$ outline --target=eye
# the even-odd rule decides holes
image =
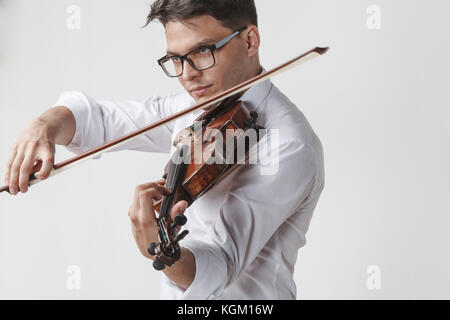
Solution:
[[[203,47],[205,48],[200,48],[198,52],[203,55],[209,54],[209,50],[210,52],[209,48]]]
[[[181,61],[180,57],[174,56],[175,57],[171,57],[171,61],[174,63],[180,63]]]

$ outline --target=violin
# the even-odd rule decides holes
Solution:
[[[180,249],[179,242],[188,234],[188,230],[179,233],[181,227],[186,224],[187,218],[183,215],[178,215],[172,220],[170,213],[173,205],[183,200],[188,201],[188,207],[221,180],[234,169],[243,165],[248,157],[249,152],[256,144],[264,133],[264,129],[256,124],[258,116],[257,112],[249,112],[241,102],[235,102],[236,97],[232,97],[197,119],[195,123],[201,123],[197,127],[191,126],[177,135],[174,144],[177,148],[168,164],[165,171],[166,186],[171,192],[170,196],[166,196],[160,201],[154,204],[155,211],[159,213],[157,220],[159,231],[159,243],[151,243],[147,250],[150,255],[158,257],[154,260],[153,266],[157,270],[163,270],[166,266],[171,267],[180,257]],[[248,130],[252,130],[256,139],[249,139]],[[200,161],[196,161],[195,149],[200,151]]]
[[[233,170],[239,167],[238,163],[242,163],[242,156],[247,159],[250,149],[260,140],[262,128],[257,125],[258,114],[254,112],[248,112],[242,102],[238,102],[239,95],[253,86],[285,71],[326,53],[329,47],[317,47],[267,72],[246,81],[204,102],[195,105],[157,122],[85,153],[54,165],[49,177],[56,175],[89,159],[94,158],[150,131],[200,109],[210,109],[195,121],[201,125],[188,127],[178,134],[174,142],[176,149],[165,169],[166,186],[172,193],[153,205],[155,209],[159,214],[157,220],[159,231],[159,242],[150,244],[147,251],[156,258],[153,265],[155,269],[162,270],[167,266],[173,266],[181,256],[179,243],[188,233],[187,229],[180,233],[181,227],[187,223],[187,219],[183,214],[172,219],[170,213],[173,205],[180,201],[184,200],[188,202],[189,206]],[[217,138],[225,136],[225,132],[233,134],[217,149]],[[202,161],[195,161],[197,146],[206,152],[206,157],[202,155]],[[29,178],[30,187],[42,181],[32,173]],[[246,132],[253,129],[256,134],[256,139],[247,139]],[[239,157],[238,146],[244,146],[245,153]],[[0,192],[9,192],[8,186],[2,186]]]

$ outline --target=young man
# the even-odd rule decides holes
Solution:
[[[278,144],[269,147],[277,156],[277,170],[269,174],[261,174],[272,164],[262,161],[257,164],[243,166],[220,182],[188,208],[186,202],[177,202],[172,211],[173,216],[183,213],[187,216],[190,233],[181,243],[181,259],[173,266],[163,270],[162,299],[296,299],[296,289],[293,274],[298,251],[306,242],[305,237],[312,215],[324,186],[323,150],[320,141],[299,109],[268,80],[244,92],[240,99],[248,109],[259,113],[258,124],[268,130],[267,140],[273,132],[278,132]],[[48,177],[54,161],[55,143],[65,145],[74,152],[80,153],[136,130],[194,104],[205,100],[263,72],[258,53],[260,42],[255,4],[253,0],[159,0],[153,3],[147,22],[157,20],[164,24],[167,42],[167,54],[158,61],[167,75],[178,79],[185,89],[186,93],[164,97],[150,97],[144,101],[131,101],[120,103],[97,101],[79,92],[64,92],[53,107],[31,123],[15,143],[8,161],[5,179],[12,194],[28,191],[27,180],[30,172],[37,172],[41,179]],[[149,243],[159,241],[153,202],[161,198],[165,192],[162,181],[138,186],[129,212],[134,236],[139,249],[146,258],[155,259],[147,251]],[[170,153],[173,137],[193,122],[203,110],[151,132],[123,147],[127,149]]]

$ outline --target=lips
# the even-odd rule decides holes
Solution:
[[[206,94],[208,89],[213,85],[209,85],[209,86],[196,87],[191,90],[192,93],[197,96],[202,96]]]

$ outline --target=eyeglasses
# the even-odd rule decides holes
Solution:
[[[215,51],[221,48],[231,41],[232,39],[238,35],[248,27],[244,27],[239,29],[235,32],[222,40],[213,45],[202,46],[194,50],[189,52],[185,55],[181,56],[177,55],[170,56],[166,56],[158,60],[158,63],[167,75],[167,76],[175,78],[181,76],[183,73],[185,59],[196,71],[202,71],[214,67],[216,62],[215,60],[214,51]]]

